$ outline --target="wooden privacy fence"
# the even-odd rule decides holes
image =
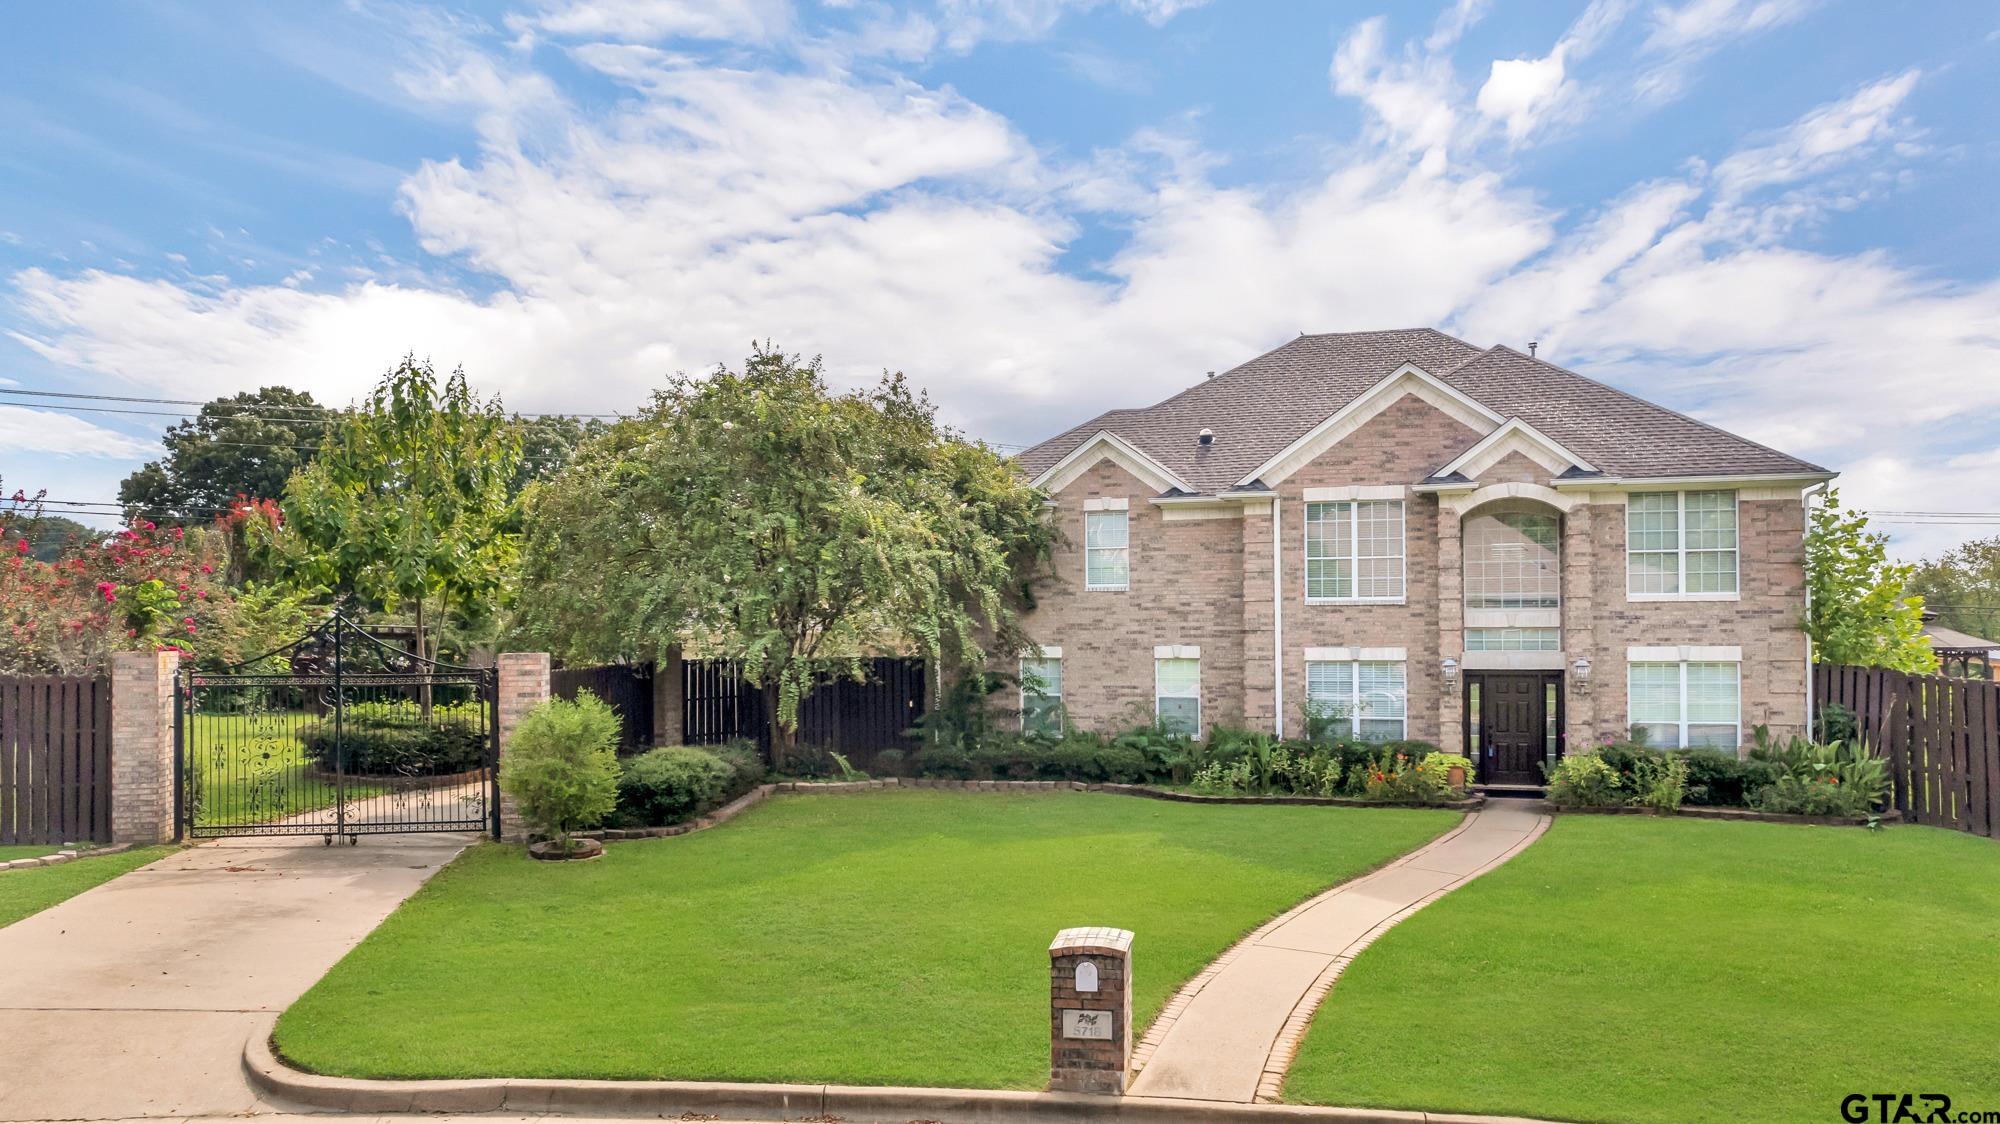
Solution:
[[[0,679],[0,844],[44,844],[111,840],[111,690],[108,678],[37,676]]]
[[[633,752],[651,744],[654,730],[654,698],[651,666],[613,665],[553,669],[550,676],[550,689],[553,696],[574,700],[579,690],[588,689],[620,715],[621,727],[618,750],[621,754]]]
[[[840,753],[859,769],[871,769],[882,750],[913,751],[918,743],[907,732],[925,712],[925,663],[922,659],[878,658],[867,661],[867,681],[837,680],[820,684],[801,703],[797,744]],[[729,661],[686,661],[683,665],[683,743],[694,745],[715,744],[738,738],[752,739],[767,754],[770,742],[766,706],[762,691],[743,679],[736,664]]]
[[[1989,681],[1913,675],[1881,668],[1817,665],[1814,669],[1815,704],[1837,703],[1855,713],[1860,734],[1889,763],[1894,805],[1911,822],[1956,828],[1991,837],[2000,837],[2000,684]]]

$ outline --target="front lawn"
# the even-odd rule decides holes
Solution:
[[[40,857],[59,853],[66,847],[61,844],[18,844],[16,845],[0,845],[0,862],[7,862],[19,859]],[[78,846],[86,848],[96,844],[85,843]]]
[[[275,1039],[288,1059],[313,1070],[350,1076],[415,1078],[484,1076],[716,1079],[1037,1088],[1048,1079],[1047,944],[1061,927],[1106,924],[1135,930],[1135,1004],[1142,1027],[1180,984],[1246,931],[1302,899],[1415,848],[1458,822],[1457,814],[1432,810],[1190,805],[1077,792],[987,793],[891,789],[867,794],[778,796],[722,827],[678,838],[611,844],[604,859],[573,865],[528,862],[517,846],[480,845],[438,875],[281,1017]]]
[[[6,926],[171,853],[176,848],[169,846],[136,848],[114,855],[75,860],[54,866],[10,870],[0,874],[0,927]]]
[[[1385,935],[1351,965],[1316,1016],[1288,1079],[1286,1098],[1298,1102],[1530,1116],[1580,1121],[1835,1121],[1848,1093],[1940,1092],[1962,1109],[2000,1106],[2000,843],[1942,830],[1907,826],[1879,832],[1751,823],[1571,816],[1507,865],[1444,898]]]

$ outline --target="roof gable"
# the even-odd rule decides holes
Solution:
[[[1482,433],[1501,425],[1504,419],[1469,396],[1413,364],[1404,364],[1245,475],[1237,484],[1241,487],[1260,480],[1268,486],[1284,480],[1405,396],[1416,397],[1472,429]]]
[[[1032,485],[1052,493],[1059,492],[1099,461],[1110,460],[1158,492],[1195,491],[1159,462],[1109,430],[1101,430],[1033,479]]]
[[[1510,454],[1519,453],[1555,475],[1560,475],[1574,468],[1593,475],[1598,471],[1592,464],[1518,417],[1513,417],[1489,433],[1454,459],[1431,474],[1432,480],[1457,475],[1476,480]]]

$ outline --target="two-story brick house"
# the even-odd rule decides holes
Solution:
[[[1807,706],[1807,651],[1802,633],[1804,496],[1835,474],[1505,347],[1485,349],[1427,329],[1303,336],[1146,409],[1113,410],[1023,452],[1017,463],[1049,495],[1067,542],[1026,623],[1044,655],[1024,663],[1023,723],[1046,723],[1057,700],[1078,725],[1109,730],[1149,713],[1199,732],[1220,721],[1298,736],[1309,711],[1360,737],[1420,739],[1469,752],[1487,784],[1537,784],[1544,759],[1645,724],[1655,745],[1738,746],[1751,725],[1800,729]]]

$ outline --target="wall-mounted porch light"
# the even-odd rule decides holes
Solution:
[[[1456,683],[1458,679],[1459,667],[1459,662],[1451,657],[1446,657],[1441,660],[1441,669],[1444,683],[1448,687]]]
[[[1591,661],[1586,657],[1579,657],[1572,663],[1572,683],[1580,692],[1588,689],[1592,665]]]

